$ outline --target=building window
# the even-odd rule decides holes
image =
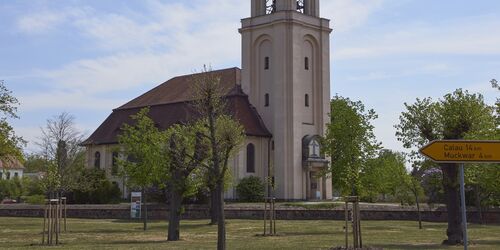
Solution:
[[[119,155],[118,152],[113,152],[112,155],[112,170],[111,168],[112,175],[117,175],[118,173],[118,159]]]
[[[264,69],[267,70],[269,69],[270,60],[269,57],[265,57],[264,60],[265,60],[264,65]]]
[[[0,181],[3,177],[3,172],[0,171]]]
[[[265,100],[264,106],[267,107],[269,106],[269,94],[266,93],[265,95],[265,99],[264,102]]]
[[[19,176],[17,172],[14,173],[14,178],[18,178]]]
[[[305,107],[309,107],[309,95],[307,94],[305,94]]]
[[[271,14],[276,12],[276,0],[266,0],[266,14]]]
[[[9,180],[10,180],[10,176],[11,174],[12,173],[8,172],[6,174],[6,179]]]
[[[94,167],[98,169],[100,169],[100,166],[101,156],[99,151],[97,151],[96,153],[95,151],[94,162]]]
[[[297,0],[297,4],[296,2],[297,7],[297,11],[301,13],[305,13],[305,7],[304,0]]]
[[[309,59],[310,58],[306,57],[305,56],[304,61],[305,70],[309,70]]]
[[[254,144],[251,143],[247,145],[247,173],[255,173],[255,148]]]

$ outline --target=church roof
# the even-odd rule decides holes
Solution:
[[[197,118],[197,113],[192,106],[193,96],[190,86],[192,82],[192,78],[199,74],[193,74],[175,77],[163,83],[149,91],[114,110],[112,113],[82,145],[101,144],[114,144],[118,143],[117,136],[121,132],[120,128],[124,123],[129,124],[133,122],[130,116],[135,114],[145,107],[150,107],[150,111],[149,115],[153,120],[158,128],[163,130],[177,123],[184,123]],[[271,137],[271,134],[265,126],[256,109],[249,103],[248,96],[241,90],[240,83],[240,68],[229,68],[210,72],[210,74],[217,74],[220,78],[220,83],[227,101],[228,112],[243,125],[246,135],[250,136],[267,137]]]

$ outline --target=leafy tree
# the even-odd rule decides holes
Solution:
[[[407,194],[408,194],[405,183],[408,174],[405,167],[405,157],[400,153],[387,150],[381,150],[377,158],[367,160],[366,165],[362,167],[362,171],[360,175],[361,191],[360,193],[362,197],[370,201],[375,201],[380,194],[385,195],[390,195],[393,197],[397,198],[403,203],[408,201]]]
[[[41,138],[37,143],[41,150],[39,155],[46,164],[46,175],[44,179],[44,187],[51,198],[57,198],[75,189],[79,188],[78,176],[85,167],[85,151],[79,144],[82,142],[83,136],[76,128],[75,123],[75,118],[68,113],[64,112],[47,120],[46,126],[41,129]]]
[[[416,149],[420,148],[431,141],[439,139],[463,139],[472,134],[485,133],[492,130],[494,123],[493,108],[485,103],[482,95],[478,94],[471,94],[467,91],[458,89],[452,93],[446,94],[440,101],[434,101],[430,98],[421,99],[417,99],[415,103],[410,105],[405,103],[406,111],[401,114],[400,119],[400,124],[395,126],[397,130],[396,135],[406,148],[413,149],[411,156],[413,161],[422,161]],[[463,236],[461,225],[459,195],[458,168],[457,164],[439,164],[443,174],[443,188],[445,193],[448,218],[447,240],[444,241],[445,244],[457,244],[462,242]]]
[[[180,239],[180,221],[182,201],[187,194],[192,191],[193,187],[202,181],[198,178],[200,167],[205,165],[205,161],[208,156],[208,144],[202,133],[203,127],[198,124],[194,125],[175,125],[169,128],[166,132],[166,136],[168,145],[166,148],[166,160],[169,178],[168,183],[168,187],[170,196],[169,203],[169,218],[168,241],[175,241]]]
[[[331,110],[330,117],[330,123],[327,124],[325,137],[323,141],[325,153],[331,157],[331,163],[329,171],[332,173],[332,181],[333,187],[338,189],[343,194],[359,195],[361,189],[360,176],[363,166],[366,165],[367,161],[375,156],[379,145],[376,141],[371,121],[378,117],[373,109],[366,110],[363,104],[359,101],[356,102],[349,99],[337,95],[331,100],[330,105]]]
[[[206,129],[204,135],[209,142],[208,147],[210,152],[208,173],[210,182],[209,186],[211,189],[211,199],[212,209],[215,213],[218,225],[218,238],[217,247],[219,250],[226,249],[226,238],[223,194],[224,190],[224,180],[228,170],[229,158],[235,154],[239,149],[244,139],[244,130],[240,123],[229,116],[226,106],[226,102],[223,96],[224,91],[220,84],[220,77],[211,71],[209,68],[205,67],[202,73],[193,79],[193,88],[195,102],[194,107],[199,114],[201,119],[200,121]]]
[[[122,127],[122,132],[118,137],[119,145],[128,159],[117,158],[118,165],[122,167],[124,171],[124,175],[128,178],[128,184],[133,187],[140,187],[142,191],[142,195],[144,206],[143,220],[144,226],[144,230],[147,230],[147,205],[146,188],[158,183],[162,182],[161,178],[165,175],[162,168],[165,164],[163,154],[164,149],[162,134],[155,126],[154,121],[148,117],[149,108],[143,108],[136,114],[131,116],[135,124],[131,125],[125,124]]]
[[[10,161],[16,159],[22,162],[23,161],[22,148],[26,142],[20,137],[16,135],[14,130],[12,126],[8,123],[8,119],[15,119],[19,118],[16,113],[17,111],[17,107],[19,104],[18,100],[13,96],[11,91],[6,88],[3,80],[0,80],[0,160],[5,161]]]
[[[25,167],[24,172],[29,173],[33,173],[46,171],[47,165],[49,164],[47,160],[42,155],[34,153],[30,154],[25,155],[24,169]]]

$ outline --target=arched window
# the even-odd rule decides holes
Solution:
[[[255,173],[255,148],[254,144],[250,143],[247,146],[247,173]]]
[[[264,64],[264,69],[267,70],[268,70],[270,66],[268,65],[270,65],[270,61],[269,57],[265,57],[264,60],[265,61]]]
[[[307,94],[305,94],[305,107],[309,107],[309,95]]]
[[[267,107],[269,106],[269,95],[267,92],[265,95],[265,98],[264,102],[265,100],[264,106]]]
[[[310,58],[306,57],[305,56],[304,61],[305,70],[309,70],[309,59]]]
[[[112,175],[114,175],[118,174],[118,161],[117,163],[119,155],[118,152],[113,152],[112,155],[112,167],[111,172],[112,170]]]
[[[97,151],[95,152],[94,161],[94,167],[98,169],[100,169],[100,166],[101,156],[99,151]]]

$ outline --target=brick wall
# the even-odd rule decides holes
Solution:
[[[105,219],[130,219],[130,207],[126,204],[119,205],[67,205],[67,217],[74,218]],[[281,207],[276,210],[278,219],[297,220],[321,220],[325,219],[338,220],[344,220],[344,211],[342,208],[328,209],[310,209]],[[362,209],[361,216],[363,220],[417,220],[418,216],[415,210],[407,208],[396,208],[370,208]],[[44,206],[38,205],[11,204],[7,205],[0,205],[0,217],[42,217]],[[260,206],[239,207],[229,206],[225,210],[226,218],[231,219],[259,219],[263,218],[263,210]],[[188,205],[185,210],[184,219],[205,219],[209,218],[209,212],[207,206],[193,205]],[[445,222],[447,218],[447,213],[442,207],[438,209],[422,211],[421,213],[423,221],[441,222]],[[164,205],[150,205],[148,208],[148,215],[150,219],[168,219],[168,208]],[[483,218],[486,223],[500,223],[500,208],[487,210],[483,212]],[[468,212],[468,221],[474,222],[477,221],[477,212],[471,208]]]

